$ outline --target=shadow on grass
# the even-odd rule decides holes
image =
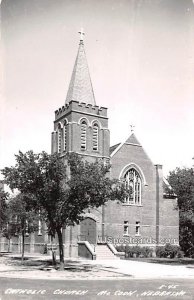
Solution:
[[[52,258],[44,257],[41,260],[41,257],[30,256],[29,257],[27,253],[22,262],[21,256],[16,255],[10,256],[10,253],[1,253],[0,256],[3,260],[3,263],[7,265],[15,267],[15,271],[20,271],[22,267],[22,271],[38,270],[43,271],[51,271],[56,270],[57,272],[60,268],[60,264],[58,260],[57,263],[54,267],[53,263]],[[111,272],[111,270],[115,269],[117,269],[111,266],[106,266],[106,267],[100,264],[96,263],[92,264],[85,262],[83,262],[80,260],[65,259],[64,267],[64,271],[76,273],[76,272],[81,273],[97,272],[103,269]]]
[[[1,254],[0,258],[1,257],[5,259],[4,260],[3,262],[7,265],[15,267],[17,271],[21,271],[21,267],[22,267],[22,271],[39,270],[46,271],[57,270],[57,272],[60,268],[60,264],[58,260],[55,266],[53,265],[52,258],[48,259],[40,259],[42,258],[37,259],[36,257],[30,256],[24,257],[24,259],[22,262],[21,256],[9,256],[5,254]],[[80,273],[82,272],[87,273],[93,271],[97,271],[103,266],[97,265],[99,264],[92,265],[85,263],[80,262],[82,261],[74,260],[65,260],[64,267],[64,271],[74,272],[78,272]]]
[[[52,261],[51,259],[47,260],[37,259],[39,260],[32,258],[34,257],[24,257],[23,260],[23,262],[21,256],[10,256],[12,257],[5,255],[1,255],[2,260],[4,257],[3,263],[5,263],[7,265],[13,266],[18,267],[16,266],[31,267],[36,267],[45,265],[46,266],[52,265]]]
[[[13,267],[12,273],[19,272],[30,273],[30,271],[36,271],[53,272],[57,272],[57,273],[61,271],[59,261],[56,262],[58,263],[54,266],[51,258],[46,257],[40,258],[42,257],[26,256],[23,262],[21,259],[21,256],[0,255],[0,259],[2,259],[2,263]],[[95,276],[99,277],[105,274],[104,276],[118,276],[118,272],[115,273],[114,268],[110,266],[105,266],[97,263],[93,264],[88,263],[77,260],[73,260],[67,259],[65,262],[63,271],[68,275],[73,276],[79,275],[85,277]],[[119,273],[119,277],[131,277],[131,275],[127,275],[125,274]],[[10,270],[5,270],[4,272],[10,272]]]

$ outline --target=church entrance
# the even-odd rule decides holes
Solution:
[[[80,224],[80,236],[82,241],[87,241],[92,244],[96,244],[96,236],[97,234],[96,221],[88,217],[87,216]]]

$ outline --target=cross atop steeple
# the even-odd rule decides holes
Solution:
[[[130,125],[131,129],[131,133],[135,132],[134,131],[135,125],[132,124]]]
[[[82,29],[78,32],[80,35],[80,42],[83,42],[84,36],[85,34],[83,28],[80,28]]]

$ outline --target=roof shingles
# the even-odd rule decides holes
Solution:
[[[93,89],[90,76],[85,52],[84,47],[83,41],[80,41],[78,52],[75,63],[70,83],[65,103],[67,104],[72,100],[85,103],[88,104],[96,105]]]

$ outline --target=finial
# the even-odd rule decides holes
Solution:
[[[134,131],[135,126],[132,124],[130,125],[131,129],[131,133],[135,132]]]
[[[80,35],[80,42],[83,42],[84,36],[85,34],[83,28],[80,28],[82,29],[78,32]]]

